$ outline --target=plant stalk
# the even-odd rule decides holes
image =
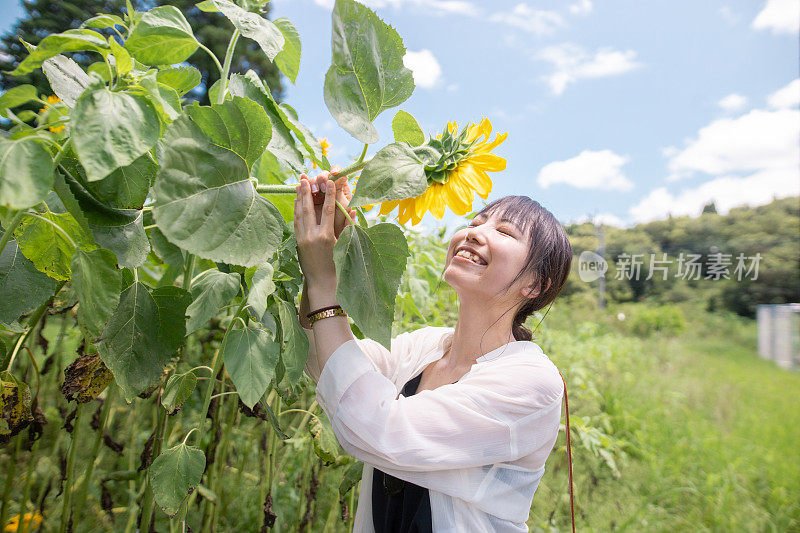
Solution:
[[[10,457],[8,470],[2,498],[2,506],[0,506],[0,524],[5,525],[7,520],[9,505],[9,501],[15,475],[16,465],[16,461],[21,445],[22,435],[18,434],[16,437],[16,442]]]
[[[92,478],[95,464],[99,462],[99,458],[100,445],[102,444],[104,431],[109,419],[110,407],[113,402],[115,389],[115,385],[113,383],[108,386],[105,401],[102,408],[99,427],[96,432],[89,463],[87,467],[86,473],[75,500],[76,508],[74,522],[78,523]]]
[[[53,295],[43,304],[39,307],[29,319],[27,331],[20,336],[7,360],[0,363],[0,369],[4,368],[5,370],[10,371],[17,354],[35,328],[50,305],[55,296],[61,289],[66,282],[61,282],[56,288]]]
[[[78,446],[77,442],[80,433],[82,418],[84,411],[84,404],[78,404],[76,416],[68,456],[66,477],[63,500],[62,513],[59,533],[66,533],[68,525],[70,520],[71,510],[74,469]]]
[[[237,28],[233,33],[229,42],[228,48],[227,48],[220,80],[220,89],[217,104],[224,104],[227,88],[228,78],[234,50],[238,41],[240,33]]]
[[[4,249],[6,245],[11,238],[15,229],[21,222],[25,214],[25,210],[19,210],[15,215],[10,222],[8,226],[0,239],[0,253]]]

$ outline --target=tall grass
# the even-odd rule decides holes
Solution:
[[[687,303],[688,328],[678,336],[639,338],[629,334],[627,323],[645,304],[614,306],[603,312],[591,307],[565,304],[553,308],[540,329],[538,341],[566,377],[573,400],[570,405],[573,416],[603,420],[611,438],[624,441],[622,459],[617,463],[618,477],[608,465],[593,458],[579,440],[574,449],[578,528],[587,531],[800,531],[800,410],[798,406],[800,374],[788,372],[756,356],[756,322],[732,315],[707,313],[698,307]],[[547,464],[548,471],[535,497],[529,525],[533,531],[566,530],[569,524],[565,447],[563,434]],[[625,322],[616,318],[618,312],[626,312]]]

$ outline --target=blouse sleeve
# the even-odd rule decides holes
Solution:
[[[348,340],[335,351],[324,366],[316,391],[317,399],[330,419],[333,430],[344,450],[354,457],[405,480],[446,493],[452,493],[452,483],[464,473],[459,470],[515,460],[540,450],[545,450],[544,457],[550,452],[558,433],[563,385],[559,375],[532,353],[531,360],[498,367],[499,372],[479,372],[459,382],[420,392],[409,397],[397,396],[394,384],[374,369],[369,358],[357,343]]]
[[[414,339],[420,330],[400,334],[391,340],[391,352],[378,342],[368,338],[354,340],[376,371],[388,378],[394,377],[401,358],[411,350]],[[302,327],[309,340],[309,352],[305,367],[306,373],[313,378],[314,382],[318,384],[322,372],[317,355],[313,330]]]

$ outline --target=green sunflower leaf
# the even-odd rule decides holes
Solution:
[[[168,5],[153,8],[145,13],[136,25],[125,43],[125,47],[135,59],[147,65],[170,65],[183,62],[195,52],[198,46],[191,27],[179,9]]]
[[[334,247],[334,260],[338,280],[336,298],[364,335],[375,340],[390,349],[391,335],[394,313],[395,299],[407,259],[410,254],[406,240],[401,229],[394,224],[380,223],[368,228],[350,225],[345,228]]]
[[[198,448],[188,446],[183,442],[161,453],[153,462],[148,472],[155,500],[165,513],[170,516],[174,516],[178,511],[181,505],[195,487],[199,485],[204,471],[206,462],[204,453]]]
[[[158,227],[170,242],[189,252],[209,260],[245,266],[254,266],[268,262],[281,241],[284,223],[277,208],[258,194],[250,180],[249,163],[259,156],[270,139],[263,129],[269,120],[262,108],[252,102],[237,104],[235,96],[233,100],[212,108],[213,113],[193,111],[176,119],[167,129],[159,149],[159,171],[154,190],[156,198],[153,214]],[[224,137],[229,133],[238,136],[228,140]],[[200,116],[200,125],[193,120]],[[251,246],[256,240],[260,246]],[[227,122],[236,118],[233,124]]]
[[[225,367],[232,380],[243,403],[250,409],[257,403],[266,391],[269,384],[275,376],[275,368],[280,358],[280,344],[273,340],[271,335],[265,330],[250,327],[243,329],[237,329],[229,332],[222,352]]]
[[[424,193],[428,185],[423,163],[405,143],[395,142],[379,150],[364,168],[359,178],[350,206],[360,206],[379,203],[385,201],[403,199],[414,197]]]
[[[403,57],[406,51],[401,38],[393,28],[382,21],[372,10],[353,0],[337,0],[333,10],[332,37],[332,64],[326,75],[324,87],[325,103],[339,125],[358,140],[367,143],[378,142],[379,135],[372,122],[382,111],[399,105],[411,96],[414,89],[414,82],[411,70],[404,66]]]

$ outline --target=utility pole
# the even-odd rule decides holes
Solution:
[[[596,235],[599,241],[599,244],[596,252],[599,256],[604,257],[605,248],[604,235],[604,227],[601,221],[600,225],[595,225]],[[599,277],[599,287],[598,304],[600,309],[605,309],[606,305],[605,296],[605,276]]]

